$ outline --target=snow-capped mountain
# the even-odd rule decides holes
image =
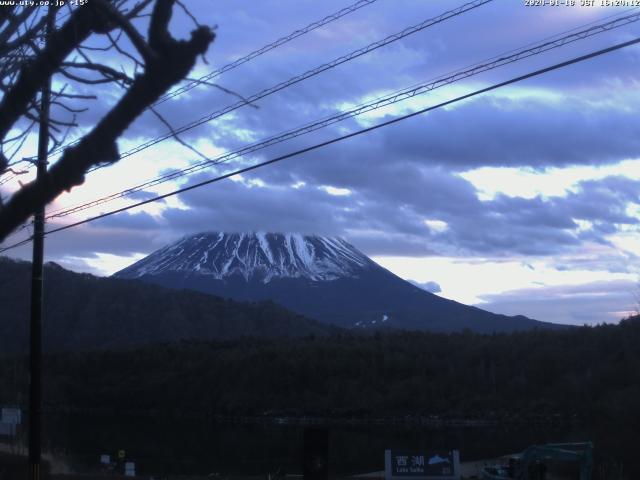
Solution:
[[[346,277],[355,277],[363,269],[378,267],[375,263],[343,239],[331,237],[305,236],[299,234],[259,233],[204,233],[186,237],[155,252],[144,259],[119,273],[118,275],[132,278],[169,272],[196,273],[219,280],[235,276],[240,276],[247,280],[269,283],[272,279],[293,278],[302,278],[314,281],[328,281]]]
[[[458,331],[466,328],[480,332],[509,331],[551,326],[522,316],[512,317],[495,314],[449,300],[428,292],[402,279],[380,266],[343,239],[310,235],[275,233],[230,233],[210,232],[188,236],[153,253],[116,274],[120,278],[134,278],[168,287],[194,290],[242,301],[259,301],[270,300],[309,318],[351,329],[370,329],[387,328],[440,331]]]

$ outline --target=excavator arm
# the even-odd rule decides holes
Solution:
[[[538,462],[544,463],[550,460],[562,460],[579,462],[580,468],[580,480],[590,480],[592,467],[592,454],[593,446],[591,442],[585,442],[581,443],[564,443],[540,445],[536,445],[529,447],[524,451],[516,469],[514,478],[521,480],[538,480],[531,474],[531,467]]]

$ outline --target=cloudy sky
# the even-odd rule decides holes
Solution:
[[[394,273],[444,297],[501,313],[520,314],[546,321],[577,324],[615,322],[636,308],[640,249],[638,221],[640,210],[640,47],[634,46],[453,104],[273,165],[48,237],[46,257],[76,271],[110,274],[183,235],[203,231],[285,231],[342,236]],[[365,54],[183,133],[182,139],[210,159],[369,102],[523,48],[639,12],[625,8],[526,6],[524,0],[494,0]],[[377,0],[217,77],[213,82],[245,98],[464,4],[453,0]],[[209,168],[136,194],[52,221],[51,228],[91,216],[428,107],[529,72],[640,36],[640,22],[636,22],[479,74]],[[201,76],[354,3],[347,0],[185,0],[198,22],[217,26],[217,39],[191,76]],[[167,140],[91,174],[84,185],[61,197],[49,208],[49,212],[90,201],[202,161],[201,157],[174,140]],[[221,89],[203,85],[160,105],[157,110],[176,128],[236,103],[238,98]],[[168,131],[153,113],[145,113],[126,133],[118,146],[124,152]],[[101,86],[98,97],[78,119],[86,130],[122,95],[116,89]],[[171,26],[176,35],[187,35],[194,22],[178,10]],[[116,53],[109,53],[103,61],[130,68]],[[0,187],[6,197],[19,186],[15,180]],[[11,251],[12,257],[29,258],[29,247]],[[35,140],[25,143],[23,155],[35,154]],[[7,240],[7,245],[28,235],[25,229]],[[99,37],[90,39],[96,46],[105,41]]]

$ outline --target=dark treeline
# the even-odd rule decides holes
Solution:
[[[421,415],[509,420],[560,417],[602,422],[614,421],[640,425],[640,319],[629,319],[619,324],[577,328],[564,331],[537,331],[489,335],[474,334],[378,333],[369,337],[347,335],[273,340],[248,339],[207,343],[185,342],[130,351],[56,354],[45,357],[45,397],[48,408],[138,412],[146,411],[203,415],[302,415],[379,417]],[[5,356],[0,362],[2,385],[0,399],[4,404],[19,400],[18,391],[24,391],[25,360]]]
[[[43,347],[45,351],[78,351],[131,348],[188,338],[197,338],[205,340],[218,340],[250,335],[265,337],[327,335],[339,329],[303,317],[271,302],[243,303],[186,290],[173,290],[137,281],[98,277],[69,271],[50,262],[45,266],[44,285],[44,298]],[[0,257],[0,352],[25,352],[29,346],[28,329],[31,264]]]

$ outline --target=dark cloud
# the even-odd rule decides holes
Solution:
[[[638,218],[628,213],[626,209],[628,203],[640,203],[640,181],[635,180],[620,176],[611,176],[603,179],[580,182],[580,191],[569,196],[567,202],[572,202],[571,212],[574,217],[598,222],[597,228],[606,233],[611,233],[610,228],[613,223],[631,225],[638,224]]]
[[[523,84],[525,97],[514,100],[487,99],[469,103],[453,110],[432,113],[426,117],[385,132],[379,149],[381,158],[406,157],[459,169],[483,165],[521,165],[541,167],[556,165],[610,163],[639,152],[638,128],[633,121],[633,112],[621,111],[615,106],[593,106],[618,91],[611,86],[629,69],[630,59],[619,55],[603,64],[614,68],[586,65],[587,72],[567,70],[548,81],[541,78]],[[580,23],[579,17],[536,23],[536,28],[511,28],[517,21],[544,13],[527,12],[520,6],[485,6],[317,76],[257,102],[259,111],[245,106],[210,126],[202,126],[184,133],[183,137],[191,142],[206,136],[222,147],[235,149],[247,140],[239,131],[250,131],[256,140],[331,114],[341,102],[357,103],[365,98],[413,84],[502,52],[506,45],[523,45]],[[449,2],[434,2],[415,11],[411,4],[392,12],[380,5],[368,7],[320,31],[300,38],[216,79],[220,84],[246,96],[258,92],[407,26],[451,8]],[[298,28],[315,13],[329,13],[331,8],[343,8],[338,2],[328,2],[320,7],[312,5],[297,17],[281,17],[282,5],[265,2],[258,6],[239,3],[233,7],[205,8],[203,20],[220,25],[218,38],[211,51],[212,69],[276,38],[273,25],[283,34]],[[236,98],[214,88],[200,88],[158,107],[174,126],[180,126],[237,102]],[[166,132],[166,128],[148,112],[132,126],[126,135],[146,137]],[[481,76],[483,82],[502,80],[508,75],[550,63],[546,60],[525,61],[526,68],[512,66]],[[527,88],[545,89],[568,96],[551,101],[527,96]],[[549,52],[552,59],[567,58],[565,52]],[[475,32],[482,36],[482,42],[469,43]],[[588,41],[597,47],[605,41],[599,37]],[[489,35],[484,25],[487,21],[496,26]],[[251,42],[247,41],[247,26],[251,29]],[[581,44],[575,44],[568,48],[575,51]],[[578,101],[579,93],[588,101]],[[239,47],[253,43],[244,51]]]
[[[431,27],[279,93],[271,99],[260,101],[259,116],[250,107],[239,110],[233,123],[249,128],[261,136],[305,122],[334,108],[337,103],[354,100],[410,85],[502,53],[506,50],[525,45],[618,11],[610,9],[587,15],[549,13],[546,8],[533,11],[518,3],[493,2]],[[409,1],[391,6],[378,2],[265,54],[215,80],[221,84],[243,95],[250,95],[384,37],[454,8],[450,1],[434,0],[427,4]],[[214,3],[202,0],[191,0],[188,5],[202,24],[217,25],[217,36],[208,53],[208,64],[201,62],[192,77],[222,66],[241,56],[345,7],[340,0],[286,2],[267,0],[258,3],[245,1]],[[624,82],[632,78],[640,56],[635,49],[604,57],[593,64],[563,70],[562,74],[530,81],[526,86],[560,89],[566,92],[587,91],[594,97],[602,87],[611,89],[612,79]],[[184,125],[237,100],[217,89],[201,87],[162,105],[159,109],[174,126]],[[91,109],[77,118],[83,127],[94,125],[122,94],[122,90],[110,86],[78,85],[76,93],[97,94],[98,100],[90,102]],[[565,58],[569,52],[580,52],[610,44],[631,35],[623,28],[546,54],[544,60],[528,59],[523,70]],[[153,114],[145,113],[125,134],[132,139],[141,139],[163,133],[167,130]],[[194,27],[192,20],[176,7],[171,25],[172,33],[185,38]],[[95,56],[118,69],[121,65],[130,68],[131,61],[113,52],[91,52]],[[518,65],[482,75],[482,81],[492,82],[518,70]],[[192,140],[204,136],[217,136],[211,129],[201,128],[185,133],[185,137]],[[97,35],[87,43],[92,46],[106,46],[105,36]],[[123,48],[134,51],[124,35],[120,41]],[[138,26],[145,32],[147,22],[143,18]]]
[[[608,244],[607,235],[617,232],[620,225],[637,225],[638,219],[625,212],[629,201],[637,201],[640,190],[640,182],[618,177],[608,177],[598,181],[581,182],[575,190],[562,197],[543,198],[539,196],[531,199],[499,195],[493,200],[482,202],[476,211],[460,217],[444,217],[451,227],[442,234],[445,240],[472,253],[500,254],[549,255],[578,248],[587,241]],[[581,220],[593,223],[593,228],[582,232],[576,220]]]
[[[640,126],[631,120],[635,113],[614,108],[594,110],[581,102],[566,101],[556,105],[552,102],[501,100],[482,98],[454,109],[434,111],[422,118],[409,122],[401,128],[395,128],[384,131],[386,149],[398,157],[447,165],[454,169],[466,169],[483,166],[520,166],[540,168],[555,166],[607,164],[640,155]]]
[[[92,225],[65,231],[47,236],[45,244],[45,251],[48,258],[54,259],[60,256],[90,257],[96,254],[104,253],[115,255],[128,256],[154,249],[154,242],[157,237],[161,236],[161,232],[151,230],[145,227],[140,228],[134,223],[129,224],[124,222],[127,227],[111,227],[97,223]]]
[[[561,256],[552,259],[551,266],[559,271],[570,271],[574,270],[593,271],[604,271],[614,273],[637,274],[636,266],[640,264],[640,257],[631,252],[623,251],[613,248],[606,248],[608,249],[593,252],[586,249],[582,251],[578,250],[574,255],[565,257]]]
[[[248,176],[242,181],[227,180],[182,194],[179,199],[187,208],[167,208],[160,218],[143,212],[123,213],[100,220],[89,226],[52,235],[47,250],[53,257],[72,252],[74,256],[91,256],[94,252],[126,256],[138,253],[148,253],[161,245],[158,239],[172,240],[182,235],[207,230],[245,231],[256,230],[297,232],[344,236],[369,255],[421,256],[426,255],[510,257],[519,255],[556,257],[578,255],[589,244],[602,244],[609,256],[601,259],[589,257],[558,261],[558,269],[589,268],[622,271],[633,261],[628,254],[612,258],[610,252],[616,250],[606,238],[624,225],[635,226],[639,221],[625,211],[629,201],[636,201],[640,182],[620,177],[609,177],[596,181],[583,182],[565,196],[524,198],[499,195],[492,200],[480,201],[472,185],[465,179],[440,169],[419,169],[415,165],[387,164],[369,178],[349,178],[347,170],[336,187],[346,188],[349,195],[331,195],[323,185],[332,185],[331,178],[293,188],[293,183],[261,183]],[[194,180],[209,178],[207,174],[199,174]],[[591,227],[586,229],[577,220],[587,222]]]
[[[105,219],[98,223],[88,225],[63,231],[46,236],[45,243],[45,259],[62,263],[72,258],[81,259],[96,259],[98,254],[108,254],[126,257],[141,253],[148,253],[162,246],[170,240],[174,239],[174,235],[160,230],[159,225],[150,223],[147,219],[142,225],[129,219],[125,216],[118,216],[119,220],[110,222]],[[11,256],[18,258],[31,259],[31,243],[10,251]],[[50,222],[47,226],[47,230],[53,229],[60,225]],[[145,214],[140,214],[136,219],[142,218]]]
[[[47,239],[47,257],[83,269],[100,253],[127,256],[149,252],[182,235],[205,230],[272,230],[345,236],[369,255],[490,257],[496,259],[543,256],[559,270],[581,269],[626,272],[639,260],[628,252],[617,252],[608,236],[639,225],[627,206],[638,202],[639,182],[618,176],[581,183],[564,196],[523,198],[500,195],[482,201],[474,185],[457,174],[478,167],[526,167],[542,173],[548,168],[575,165],[601,166],[640,156],[640,125],[636,122],[639,51],[636,47],[529,80],[514,87],[420,116],[245,175],[245,183],[228,180],[180,195],[187,208],[166,208],[161,218],[144,213],[124,213]],[[524,8],[520,2],[493,2],[255,102],[259,109],[245,106],[224,117],[181,134],[191,144],[202,142],[229,151],[318,119],[380,95],[421,82],[619,11],[614,9],[582,12]],[[453,7],[450,1],[409,2],[379,2],[259,57],[214,81],[245,97]],[[279,0],[219,2],[190,0],[189,5],[201,23],[218,25],[218,35],[207,56],[209,65],[200,64],[192,77],[213,70],[292,31],[346,6],[342,0],[283,2]],[[428,105],[631,37],[628,27],[481,75],[421,98]],[[236,102],[237,98],[216,88],[200,87],[157,108],[177,128]],[[273,158],[358,129],[365,123],[352,119],[272,147],[229,164],[229,168]],[[132,124],[120,141],[123,150],[168,131],[157,117],[148,111]],[[82,93],[94,93],[99,97],[78,120],[83,127],[93,126],[123,93],[111,87],[82,87]],[[548,296],[539,301],[526,298],[527,292],[488,300],[500,308],[528,301],[546,317],[545,301],[562,309],[561,293],[547,290]],[[179,161],[200,161],[193,152],[160,144],[144,152],[150,157],[180,155]],[[172,31],[184,37],[193,27],[192,21],[177,9]],[[188,182],[204,180],[224,171],[227,166],[194,175]],[[327,193],[326,186],[350,190],[350,195],[338,196]],[[590,307],[598,295],[583,291],[584,305]],[[144,201],[154,194],[140,192],[129,198]],[[579,323],[581,313],[572,310],[565,317]],[[390,109],[386,117],[368,122],[387,120],[398,113]],[[612,291],[603,297],[620,303]],[[607,315],[594,304],[594,315]],[[28,257],[28,247],[17,254]],[[166,173],[149,171],[149,177]],[[130,187],[123,177],[121,188]]]
[[[638,285],[632,281],[616,280],[604,282],[596,282],[580,285],[548,286],[515,290],[499,294],[481,296],[483,303],[476,305],[482,308],[497,313],[516,315],[527,311],[527,315],[538,320],[577,325],[593,325],[603,323],[615,323],[637,309],[637,297]]]
[[[169,228],[178,232],[191,233],[204,230],[248,230],[291,231],[346,236],[370,255],[454,255],[458,254],[500,256],[523,255],[550,255],[578,250],[586,241],[609,245],[607,236],[618,231],[619,225],[636,225],[638,220],[624,211],[629,201],[637,200],[634,191],[640,188],[640,182],[618,177],[608,177],[598,181],[583,182],[573,191],[561,197],[535,197],[530,199],[500,195],[490,201],[480,201],[474,188],[467,180],[439,169],[421,169],[390,164],[376,172],[378,181],[360,178],[348,181],[348,171],[341,175],[342,181],[336,185],[328,178],[293,189],[293,183],[251,183],[253,177],[247,176],[243,182],[226,181],[182,194],[181,201],[190,209],[169,209],[164,213],[162,223],[154,225],[155,220],[141,215],[150,228]],[[348,188],[349,195],[332,195],[317,184]],[[135,228],[136,217],[124,217],[122,225],[116,217],[113,225]],[[430,221],[442,222],[443,229],[433,229],[428,226]],[[584,230],[576,220],[590,222],[592,228]],[[588,208],[594,191],[593,208]],[[196,180],[208,178],[203,173]]]

